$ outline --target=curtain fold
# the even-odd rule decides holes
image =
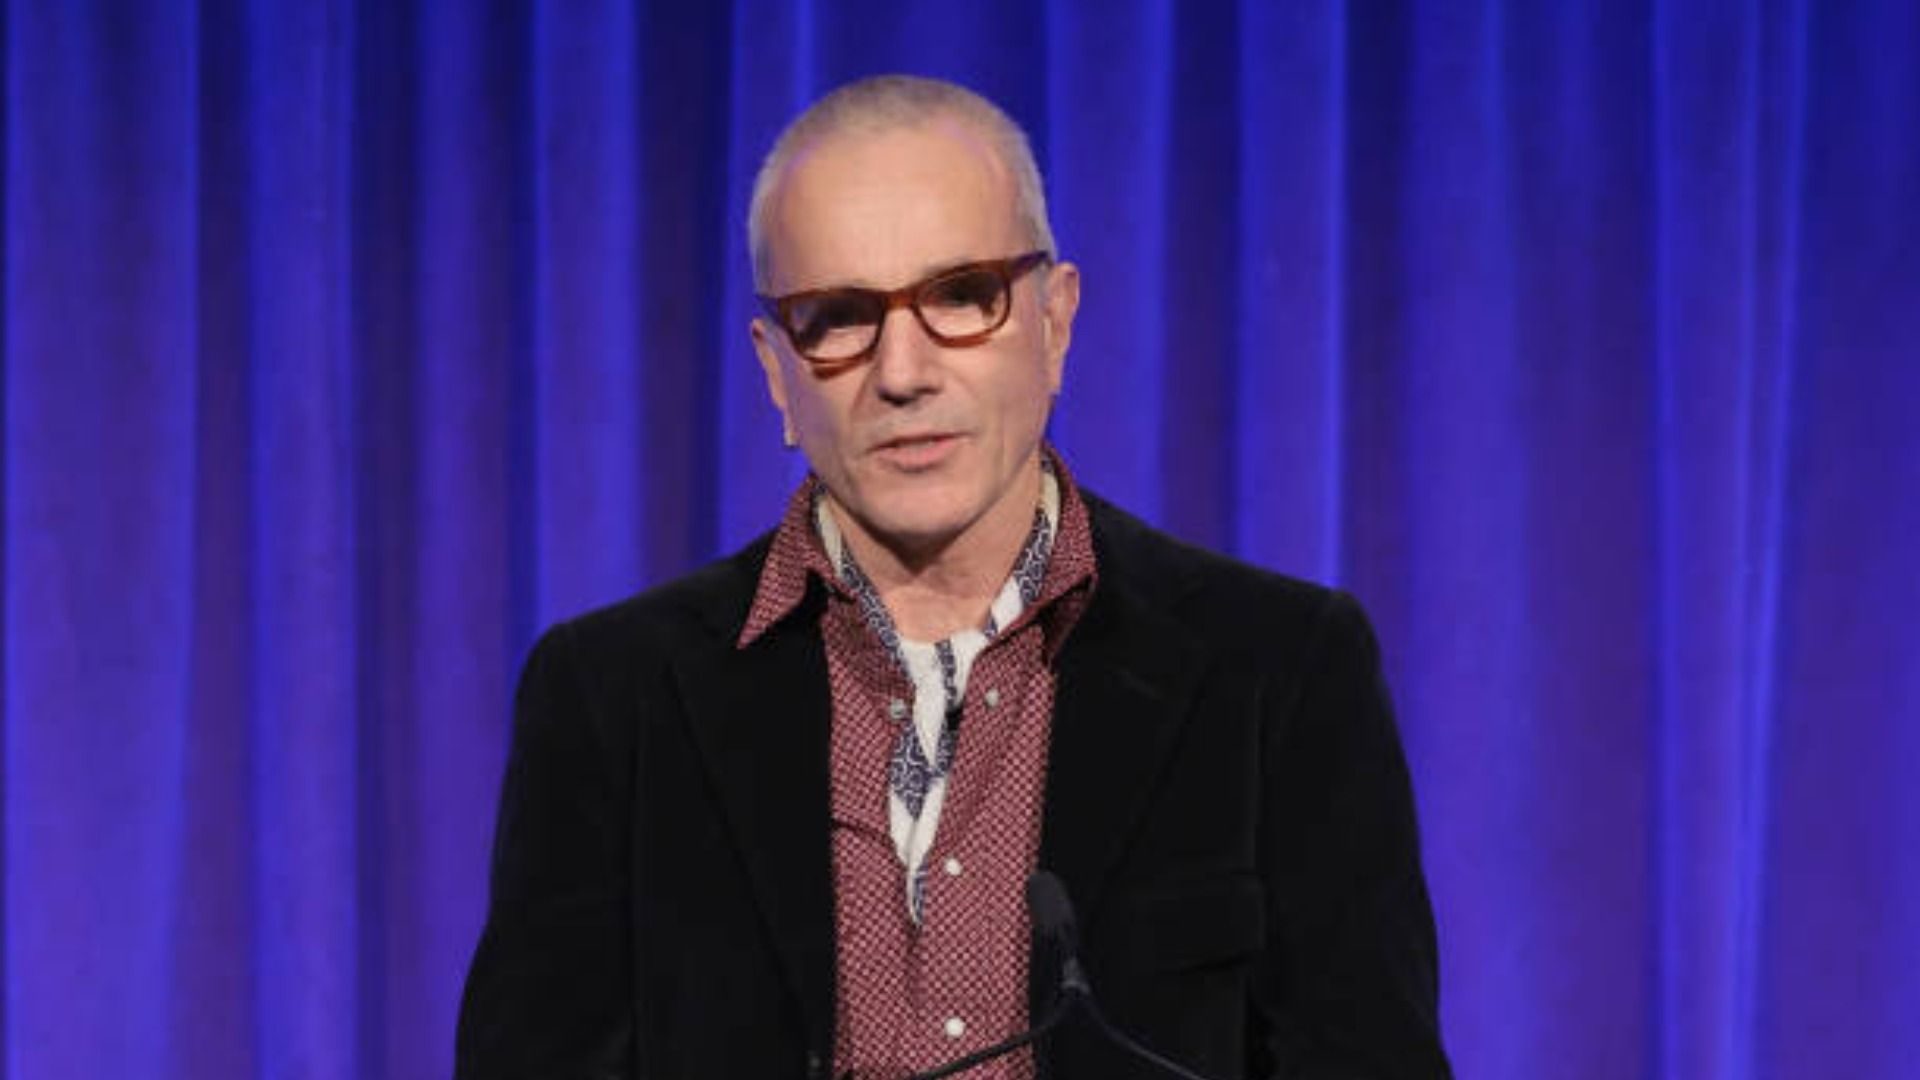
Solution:
[[[516,665],[539,629],[727,553],[773,523],[805,462],[785,451],[745,329],[757,308],[743,241],[752,173],[770,138],[805,101],[853,76],[900,69],[960,79],[1002,102],[1035,137],[1063,253],[1082,267],[1085,299],[1052,432],[1082,482],[1192,541],[1356,592],[1378,624],[1417,784],[1442,944],[1444,1026],[1461,1076],[1737,1080],[1920,1075],[1920,548],[1920,10],[1907,0],[1644,0],[1555,4],[1221,0],[978,4],[163,0],[9,4],[4,5],[0,262],[0,826],[0,1078],[444,1076],[460,983],[483,913],[488,844]]]

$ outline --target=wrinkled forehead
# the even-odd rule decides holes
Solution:
[[[956,119],[939,118],[919,123],[831,132],[812,139],[794,150],[777,181],[769,212],[767,250],[771,283],[775,294],[846,284],[890,289],[957,262],[1011,255],[1022,243],[1014,178],[988,139],[974,127]]]

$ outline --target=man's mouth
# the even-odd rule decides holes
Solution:
[[[960,443],[962,437],[956,433],[937,432],[901,436],[886,440],[877,445],[875,452],[882,460],[893,467],[910,470],[930,468],[943,462]]]

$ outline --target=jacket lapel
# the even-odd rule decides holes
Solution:
[[[1138,829],[1164,763],[1188,715],[1206,656],[1183,627],[1140,596],[1103,550],[1099,583],[1089,606],[1057,658],[1058,684],[1045,796],[1040,865],[1062,877],[1084,923],[1098,907],[1112,873]]]
[[[805,1018],[812,1047],[832,1047],[834,963],[829,787],[830,693],[824,652],[812,604],[805,605],[744,649],[736,649],[730,639],[719,648],[688,655],[676,663],[677,681],[686,702],[692,737],[704,758],[789,983]]]

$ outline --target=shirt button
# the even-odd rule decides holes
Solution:
[[[900,720],[905,718],[908,712],[908,707],[905,701],[899,698],[892,698],[888,704],[888,712],[890,717],[895,720]]]
[[[943,1029],[945,1034],[951,1039],[959,1039],[964,1035],[966,1027],[964,1020],[958,1017],[950,1017],[945,1021]]]
[[[984,697],[985,703],[989,708],[997,707],[1000,702],[1000,694],[997,688],[989,688],[985,693]]]
[[[944,863],[944,870],[949,876],[956,877],[960,876],[964,870],[961,861],[954,857],[948,857]]]

